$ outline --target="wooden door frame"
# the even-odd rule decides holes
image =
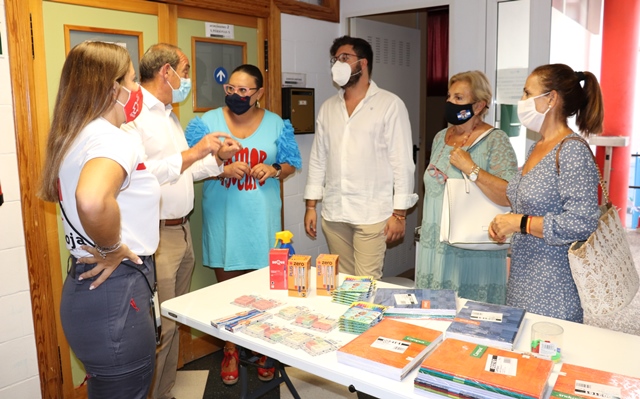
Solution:
[[[5,1],[9,64],[13,94],[14,116],[20,190],[28,272],[41,392],[43,398],[49,399],[86,397],[86,389],[74,389],[71,373],[70,351],[62,330],[58,313],[62,285],[53,284],[54,279],[62,282],[56,209],[56,205],[42,201],[36,195],[46,149],[46,141],[49,125],[49,107],[46,89],[38,91],[37,87],[47,87],[42,3],[46,0]],[[183,6],[140,0],[47,0],[55,2],[157,15],[158,19],[158,41],[177,44],[177,11]],[[280,9],[270,0],[269,14],[259,18],[258,27],[266,36],[271,45],[269,50],[270,64],[263,66],[269,74],[266,87],[268,95],[266,105],[272,112],[281,113],[281,50]]]

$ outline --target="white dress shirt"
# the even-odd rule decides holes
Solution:
[[[134,121],[122,126],[126,130],[134,130],[139,133],[146,152],[146,157],[145,165],[158,180],[161,186],[160,219],[177,219],[188,215],[194,207],[194,180],[199,180],[222,173],[224,167],[218,165],[214,157],[210,155],[194,163],[182,173],[182,152],[189,149],[183,130],[170,104],[166,106],[142,86],[144,105],[140,114]]]
[[[317,120],[317,127],[309,161],[309,170],[304,199],[322,200],[322,217],[327,221],[357,224],[374,224],[389,218],[394,209],[408,209],[414,205],[419,197],[414,192],[414,165],[412,155],[411,128],[407,110],[401,99],[392,93],[380,88],[372,80],[365,96],[349,117],[342,89],[322,105]]]

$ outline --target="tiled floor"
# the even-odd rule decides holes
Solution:
[[[220,377],[220,370],[224,352],[220,350],[209,355],[185,365],[181,370],[209,370],[209,376],[207,382],[203,399],[236,399],[241,397],[241,385],[240,381],[236,384],[232,386],[226,386],[222,381]],[[258,379],[255,367],[249,367],[249,378],[248,387],[250,392],[256,389],[264,383]],[[280,399],[280,387],[276,387],[275,389],[260,397],[260,399]]]

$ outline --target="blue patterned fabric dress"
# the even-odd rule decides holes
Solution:
[[[586,145],[575,140],[568,140],[561,147],[559,162],[559,174],[556,168],[556,154],[558,145],[525,175],[520,172],[509,183],[507,193],[514,213],[536,216],[544,216],[543,229],[543,238],[517,233],[513,234],[511,265],[507,294],[507,305],[525,308],[528,312],[576,322],[583,322],[583,312],[575,283],[571,274],[568,258],[568,250],[572,242],[587,239],[596,228],[600,214],[597,197],[599,178],[590,150]]]
[[[426,172],[424,176],[425,190],[422,225],[420,237],[420,252],[416,267],[416,288],[455,289],[460,297],[478,301],[501,304],[505,304],[506,292],[506,250],[490,251],[481,251],[460,249],[441,242],[439,238],[444,186]],[[475,163],[484,170],[507,181],[513,177],[517,170],[517,161],[515,153],[505,132],[499,130],[495,130],[470,150],[470,154]],[[430,160],[450,179],[463,179],[462,174],[458,169],[450,165],[448,155],[453,148],[445,143],[446,128],[435,136]]]
[[[203,215],[203,264],[213,268],[223,268],[227,271],[264,268],[268,265],[268,254],[275,241],[275,233],[281,230],[281,214],[280,179],[269,178],[261,185],[258,180],[246,174],[242,179],[208,180],[204,182],[202,203]],[[195,145],[203,135],[212,132],[223,132],[229,134],[242,144],[243,148],[225,163],[238,161],[247,162],[250,168],[258,164],[287,163],[299,169],[301,165],[301,158],[293,133],[293,128],[288,121],[284,121],[277,115],[266,110],[262,121],[255,132],[243,139],[235,138],[231,133],[225,121],[222,107],[205,113],[201,118],[196,118],[190,122],[185,131],[189,146]]]

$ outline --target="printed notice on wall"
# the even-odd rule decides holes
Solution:
[[[509,68],[507,69],[498,69],[497,74],[496,102],[499,104],[516,104],[522,98],[523,90],[528,74],[527,68]]]
[[[215,23],[205,22],[206,37],[219,38],[234,39],[234,25],[226,24]]]

